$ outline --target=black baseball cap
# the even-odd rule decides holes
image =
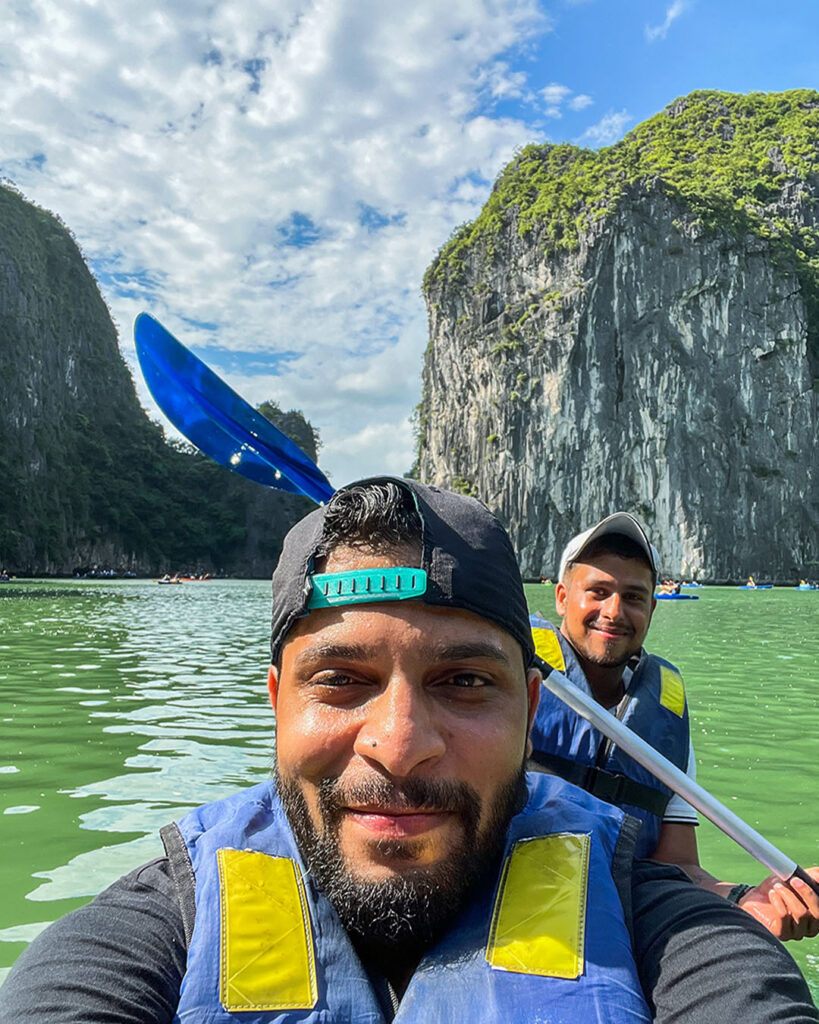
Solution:
[[[418,571],[419,585],[410,595],[388,592],[381,596],[369,592],[370,578],[367,582],[368,597],[341,596],[328,603],[349,604],[364,600],[395,600],[409,595],[430,605],[463,609],[493,622],[511,634],[523,649],[525,664],[530,664],[535,652],[519,566],[508,535],[496,517],[478,500],[402,477],[379,476],[356,481],[341,490],[373,484],[392,483],[410,493],[422,524],[422,555]],[[315,555],[320,548],[327,506],[318,507],[295,525],[287,534],[273,578],[273,606],[270,655],[274,664],[278,659],[284,639],[296,621],[316,606],[317,583],[313,576]]]

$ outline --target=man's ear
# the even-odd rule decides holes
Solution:
[[[272,707],[275,713],[277,703],[278,687],[279,681],[278,670],[275,665],[271,665],[268,674],[267,686]]]
[[[567,587],[563,581],[559,581],[556,585],[555,590],[555,595],[556,611],[561,618],[565,616],[567,603]]]
[[[527,738],[526,753],[527,759],[532,755],[533,747],[530,735],[541,693],[542,676],[540,670],[536,668],[530,668],[527,673],[527,689],[528,711]]]

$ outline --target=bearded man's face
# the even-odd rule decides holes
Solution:
[[[320,609],[300,620],[286,638],[280,669],[271,669],[270,688],[277,719],[277,767],[279,792],[304,859],[352,935],[396,944],[425,943],[456,913],[471,886],[502,852],[506,826],[521,797],[529,726],[538,700],[539,674],[525,671],[521,648],[507,632],[470,612],[403,601]],[[325,572],[375,568],[402,562],[344,547],[330,554]]]

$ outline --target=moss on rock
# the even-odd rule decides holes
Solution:
[[[792,259],[808,306],[812,353],[819,357],[819,220],[814,216],[819,180],[819,91],[795,90],[782,93],[733,94],[714,91],[697,91],[672,103],[663,111],[636,127],[615,145],[594,151],[567,144],[528,145],[501,173],[478,218],[457,228],[426,272],[424,287],[463,282],[468,260],[475,250],[482,249],[487,261],[493,259],[501,233],[512,228],[548,252],[574,249],[593,224],[615,212],[625,197],[655,187],[681,199],[706,231],[720,228],[776,240],[784,256]],[[810,213],[804,218],[792,216],[794,189]]]

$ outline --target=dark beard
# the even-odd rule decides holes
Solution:
[[[315,828],[297,780],[277,776],[278,793],[306,865],[335,910],[355,945],[364,954],[377,951],[379,960],[397,955],[403,958],[417,957],[434,943],[466,903],[472,890],[489,874],[495,874],[504,849],[507,828],[512,816],[524,805],[527,795],[524,767],[499,791],[484,828],[478,832],[481,804],[476,791],[464,782],[414,779],[397,786],[381,776],[346,789],[338,778],[323,779],[318,788],[319,809],[323,826],[321,833]],[[343,807],[351,803],[397,805],[415,809],[451,811],[457,815],[462,825],[461,837],[443,863],[433,867],[411,868],[379,881],[357,878],[339,848],[339,831]],[[382,840],[372,844],[382,855],[411,860],[423,853],[424,838],[407,840]]]
[[[590,656],[584,653],[581,657],[587,662],[603,668],[613,668],[624,667],[634,655],[630,654],[624,656],[619,656],[615,658],[610,657],[605,654],[594,656]]]

